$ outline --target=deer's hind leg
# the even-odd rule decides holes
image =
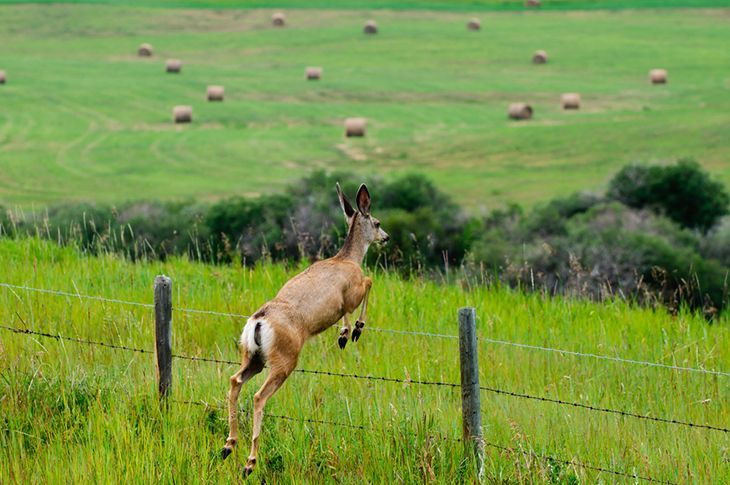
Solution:
[[[263,411],[267,401],[281,386],[295,368],[297,363],[298,351],[295,353],[286,354],[281,352],[273,352],[269,355],[268,362],[270,366],[270,370],[265,381],[259,390],[254,396],[254,406],[252,436],[252,445],[251,452],[244,470],[244,475],[247,476],[252,473],[256,465],[259,445],[259,437],[261,432],[263,415]]]
[[[355,327],[352,333],[352,339],[355,343],[360,337],[367,318],[367,312],[368,302],[370,290],[372,286],[372,279],[365,277],[362,282],[362,286],[364,293],[361,309],[359,316],[355,324]]]
[[[241,368],[230,378],[230,389],[228,397],[228,409],[229,415],[228,419],[229,425],[229,434],[224,447],[221,451],[221,456],[224,460],[231,454],[238,440],[238,425],[236,413],[237,411],[237,402],[242,386],[250,379],[257,374],[260,373],[264,366],[262,359],[258,354],[250,355],[248,351],[245,351],[242,360]]]

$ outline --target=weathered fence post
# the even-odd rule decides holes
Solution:
[[[165,398],[169,394],[172,381],[172,361],[171,338],[172,304],[172,282],[170,278],[163,275],[155,277],[154,288],[155,332],[157,367],[158,390],[161,398]]]
[[[474,307],[465,307],[458,310],[459,327],[459,339],[461,382],[462,402],[462,421],[464,442],[468,449],[475,452],[480,478],[483,472],[484,448],[481,425],[480,397],[476,329],[476,316]]]

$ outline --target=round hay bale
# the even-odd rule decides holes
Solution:
[[[173,108],[173,119],[175,123],[190,123],[192,120],[192,108],[193,107],[189,106],[180,105]]]
[[[151,57],[153,54],[153,48],[151,44],[147,43],[144,43],[139,46],[138,51],[138,56],[141,57]]]
[[[6,82],[6,73],[4,70],[0,70],[0,84],[5,84]]]
[[[271,21],[272,19],[272,25],[275,27],[284,27],[286,22],[285,21],[285,16],[283,12],[277,12],[272,15]]]
[[[541,6],[541,0],[526,0],[525,3],[526,7],[532,8],[536,8]]]
[[[534,53],[532,60],[534,64],[543,64],[547,63],[548,59],[547,52],[543,50],[539,50]]]
[[[378,30],[377,24],[375,20],[370,20],[365,23],[363,30],[364,34],[377,34]]]
[[[207,87],[206,96],[208,101],[223,101],[224,97],[224,87],[222,86],[212,85]]]
[[[581,100],[580,94],[576,93],[566,93],[561,95],[561,105],[564,110],[575,109],[579,109]]]
[[[651,84],[667,84],[667,71],[664,69],[652,69],[649,74]]]
[[[305,71],[305,79],[308,80],[320,80],[323,71],[321,67],[307,67]]]
[[[181,73],[182,63],[180,60],[174,59],[170,59],[166,61],[166,72],[171,73]]]
[[[473,18],[467,23],[467,29],[471,31],[479,31],[481,27],[481,23],[479,19]]]
[[[364,118],[357,117],[359,118],[347,118],[345,121],[345,137],[364,137],[366,128],[367,120]]]
[[[524,120],[532,118],[533,114],[533,110],[531,106],[525,103],[514,103],[509,106],[508,110],[508,114],[509,118],[517,120]]]

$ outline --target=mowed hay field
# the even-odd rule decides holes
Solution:
[[[395,378],[399,383],[295,373],[269,402],[264,420],[260,459],[253,480],[269,483],[350,483],[475,482],[473,470],[464,460],[462,444],[453,440],[461,435],[459,388],[408,383],[417,380],[459,383],[457,340],[373,331],[373,327],[455,335],[457,307],[476,306],[478,337],[728,372],[730,365],[730,338],[727,319],[711,324],[689,313],[671,317],[663,310],[638,309],[621,302],[593,303],[529,295],[457,281],[441,284],[402,280],[391,274],[375,273],[369,321],[361,340],[339,351],[336,328],[307,343],[298,366],[303,369]],[[156,399],[154,356],[14,333],[0,327],[0,416],[0,481],[4,483],[51,482],[130,482],[223,483],[237,481],[249,449],[251,397],[262,381],[261,374],[244,387],[241,398],[242,443],[233,456],[223,463],[216,456],[228,432],[224,412],[220,410],[234,365],[174,360],[172,397],[168,410],[159,410]],[[656,422],[483,391],[481,408],[486,442],[506,448],[487,447],[486,482],[635,483],[634,479],[563,464],[558,458],[678,483],[726,483],[730,477],[729,439],[727,432]],[[234,361],[243,319],[181,312],[183,308],[250,314],[298,270],[272,264],[252,269],[208,266],[179,260],[150,264],[130,264],[115,256],[87,257],[74,250],[35,240],[0,242],[2,281],[151,304],[153,277],[164,272],[173,278],[173,352]],[[481,386],[723,428],[730,422],[730,376],[681,371],[500,345],[479,341]],[[2,287],[0,291],[0,321],[2,325],[145,349],[154,348],[152,309]],[[300,420],[306,419],[366,427],[358,429]],[[530,453],[553,456],[556,460],[535,459]]]
[[[42,206],[59,201],[92,200],[116,203],[132,199],[218,198],[233,194],[254,195],[278,190],[315,168],[388,175],[418,169],[472,210],[516,201],[527,205],[576,190],[600,190],[618,168],[632,161],[661,162],[692,156],[726,184],[730,184],[727,144],[730,118],[730,55],[727,45],[730,9],[491,13],[405,10],[286,10],[287,28],[271,28],[272,10],[130,8],[93,5],[1,5],[0,10],[0,68],[7,71],[8,84],[0,85],[0,201],[7,205]],[[345,140],[342,122],[349,117],[368,117],[367,137]],[[536,110],[533,121],[508,121],[507,106],[513,102],[527,102]],[[193,106],[193,124],[182,126],[172,124],[172,108],[177,105]],[[581,93],[580,111],[563,112],[559,97],[566,92]],[[207,85],[225,86],[225,102],[209,103],[204,100]],[[650,86],[647,75],[652,68],[668,69],[668,85]],[[306,66],[324,67],[321,81],[304,81]],[[183,62],[181,74],[166,74],[164,63],[170,57]],[[370,18],[378,20],[379,34],[365,37],[361,26]],[[154,45],[154,57],[137,58],[136,49],[144,41]],[[532,53],[546,49],[550,62],[533,66]],[[482,20],[480,32],[467,31],[466,22],[473,16]]]

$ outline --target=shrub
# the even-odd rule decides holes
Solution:
[[[115,222],[116,214],[110,206],[87,203],[79,204],[64,204],[50,208],[45,216],[32,215],[30,219],[23,222],[28,233],[38,231],[50,239],[77,244],[84,250],[95,251],[106,248],[109,241],[110,229]]]
[[[373,252],[371,259],[384,258],[385,264],[395,268],[400,267],[407,271],[413,268],[420,270],[426,268],[460,264],[470,246],[473,239],[473,224],[450,198],[438,190],[426,177],[416,174],[407,174],[383,185],[380,198],[374,201],[374,211],[391,237],[391,242],[386,246]]]
[[[730,217],[725,217],[708,233],[702,245],[702,252],[705,257],[717,260],[726,267],[730,267]]]
[[[534,210],[525,224],[527,232],[532,235],[545,236],[551,234],[564,234],[566,230],[565,226],[568,220],[576,215],[584,213],[602,201],[600,197],[590,193],[583,192],[581,193],[575,193],[567,197],[555,199],[541,206],[539,206]]]
[[[665,167],[654,166],[650,167],[634,166],[624,167],[611,181],[608,196],[631,207],[638,208],[648,207],[664,214],[682,226],[707,231],[723,216],[728,214],[728,207],[730,203],[730,197],[722,184],[714,180],[693,160],[680,160],[677,164]]]
[[[159,202],[151,201],[128,204],[118,209],[115,222],[118,226],[119,243],[125,247],[128,255],[135,258],[151,249],[153,257],[164,259],[171,255],[186,254],[193,258],[204,259],[208,252],[199,244],[209,237],[203,218],[208,207],[190,201],[180,202]]]
[[[223,200],[211,206],[205,217],[205,224],[211,236],[211,250],[217,261],[230,261],[237,253],[245,262],[252,263],[267,255],[277,259],[295,258],[298,256],[296,244],[292,245],[288,239],[287,228],[293,205],[292,199],[285,195],[274,195],[251,200],[239,197]]]

